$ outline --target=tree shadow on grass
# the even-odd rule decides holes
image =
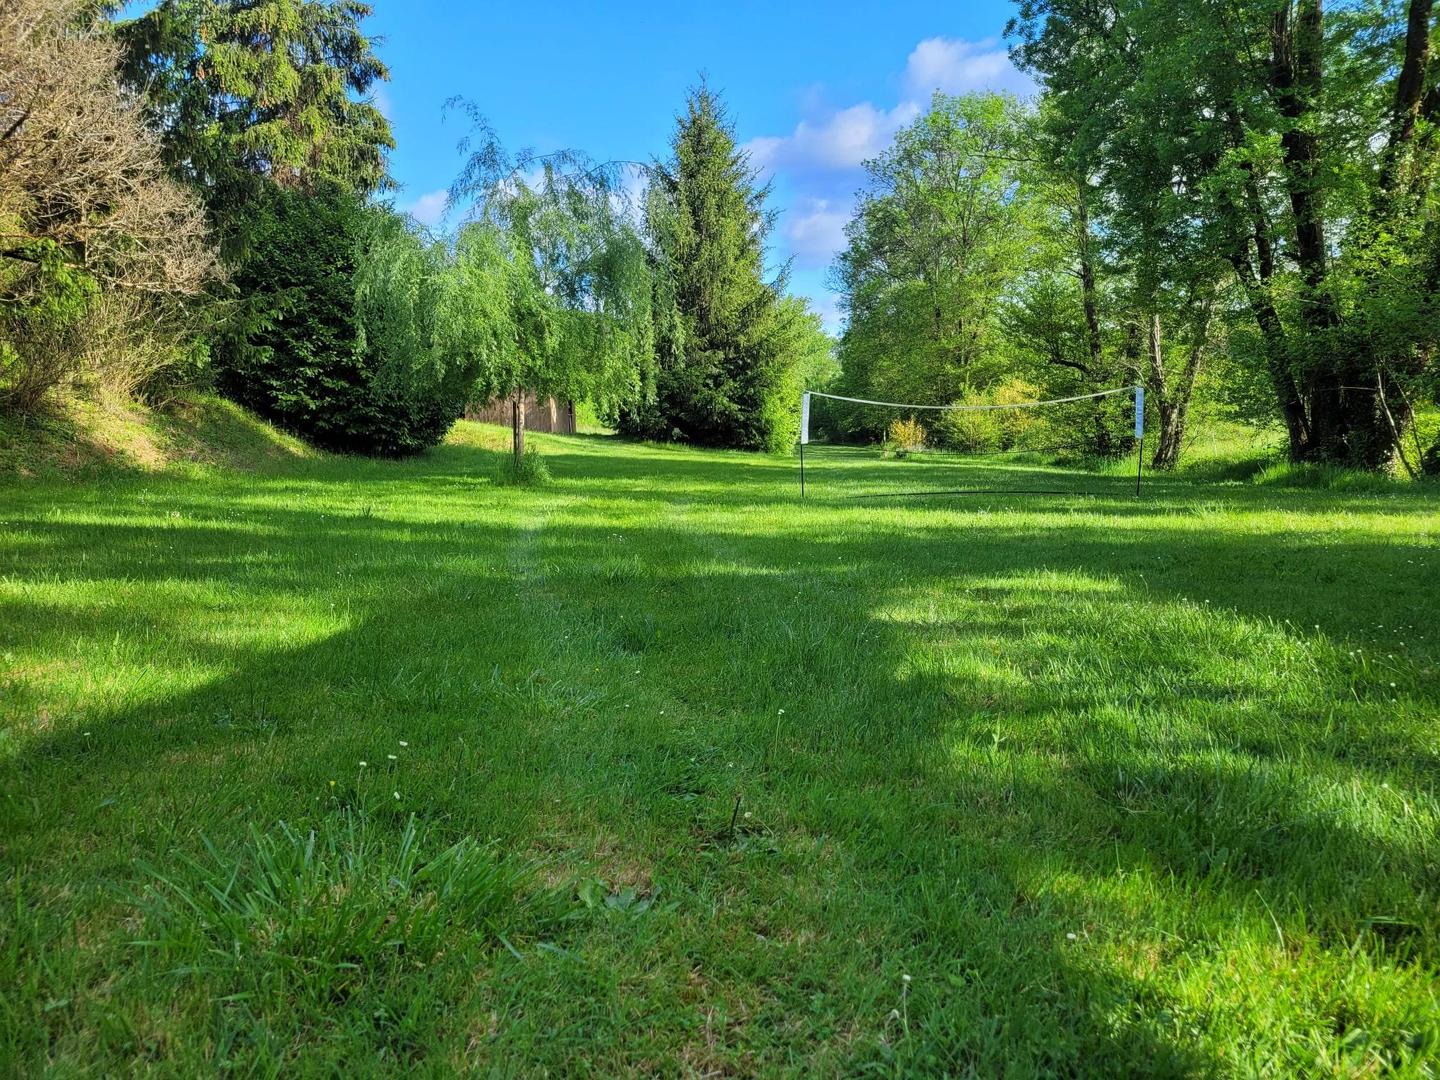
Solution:
[[[166,867],[204,831],[225,846],[252,824],[315,819],[340,798],[400,823],[415,808],[445,836],[497,837],[522,850],[556,842],[553,805],[647,861],[679,902],[649,947],[671,973],[697,965],[718,983],[708,1002],[755,1001],[750,1021],[714,1052],[733,1065],[827,1055],[844,1067],[898,1065],[919,1071],[1212,1072],[1228,1066],[1202,1032],[1219,1022],[1153,965],[1205,965],[1260,929],[1375,963],[1435,967],[1436,926],[1423,905],[1438,889],[1423,814],[1408,831],[1374,815],[1383,776],[1420,802],[1436,777],[1435,747],[1415,723],[1385,716],[1382,687],[1321,654],[1324,643],[1289,627],[1325,619],[1332,641],[1365,641],[1353,612],[1297,587],[1308,574],[1356,585],[1391,619],[1422,619],[1434,598],[1405,562],[1405,545],[1295,536],[1277,561],[1273,535],[1217,535],[1160,522],[1122,536],[1086,525],[1060,536],[993,522],[957,537],[954,520],[885,521],[804,538],[765,520],[748,533],[717,515],[666,528],[581,523],[587,511],[632,516],[634,495],[592,506],[599,480],[513,520],[438,487],[432,521],[364,513],[376,483],[363,477],[343,496],[350,513],[300,509],[287,491],[262,507],[243,488],[169,487],[163,515],[84,525],[28,513],[24,589],[7,601],[9,640],[55,656],[115,640],[134,650],[132,667],[195,665],[197,686],[76,697],[75,715],[27,738],[5,766],[6,806],[7,859],[36,904],[69,887],[80,918],[118,934],[117,886],[138,887],[137,856]],[[546,1036],[557,1066],[584,1041],[597,1066],[636,1066],[653,1037],[685,1041],[695,1006],[643,1019],[669,986],[633,983],[625,956],[609,1023],[577,1032],[567,1026],[593,1003],[560,1007]],[[111,1005],[80,1014],[27,1010],[41,1038],[85,1038]],[[768,920],[793,934],[778,970],[750,931],[761,890],[776,907]],[[898,1020],[875,995],[874,972],[915,976]],[[1411,704],[1437,701],[1430,645],[1400,693]],[[58,605],[42,587],[60,577],[110,594],[82,607]],[[613,930],[581,926],[562,946],[595,964]],[[723,835],[736,793],[766,822],[766,832]],[[545,979],[543,954],[527,952],[506,975],[524,986]],[[300,642],[263,628],[316,616]],[[1364,795],[1366,814],[1338,802],[1347,784]],[[1338,1041],[1350,1020],[1313,1015]],[[730,491],[720,506],[740,509],[748,493]],[[805,1035],[831,1023],[850,1036]],[[1251,1030],[1262,1058],[1276,1047]],[[39,795],[64,790],[63,809]]]

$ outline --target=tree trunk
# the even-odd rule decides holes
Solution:
[[[1426,72],[1430,56],[1430,25],[1433,0],[1409,0],[1404,59],[1396,81],[1389,135],[1383,158],[1379,187],[1383,198],[1394,194],[1400,183],[1405,157],[1413,141],[1417,123],[1421,115]]]
[[[1323,93],[1323,20],[1321,0],[1292,0],[1285,0],[1272,22],[1272,92],[1277,107],[1286,122],[1281,134],[1285,181],[1294,220],[1294,254],[1305,284],[1301,314],[1307,331],[1310,371],[1301,382],[1308,409],[1308,438],[1297,456],[1374,469],[1388,462],[1390,436],[1373,388],[1374,359],[1364,356],[1359,342],[1347,342],[1340,332],[1341,320],[1329,287],[1319,145],[1311,115]]]
[[[1100,371],[1102,342],[1096,295],[1097,291],[1088,214],[1087,181],[1082,175],[1077,181],[1077,213],[1076,218],[1077,244],[1083,308],[1086,322],[1087,342],[1091,371]]]
[[[1311,295],[1306,309],[1308,320],[1318,327],[1334,325],[1333,304],[1324,293],[1327,265],[1324,222],[1319,177],[1319,143],[1308,116],[1319,100],[1322,89],[1322,17],[1320,0],[1297,0],[1293,26],[1291,0],[1286,0],[1275,14],[1272,25],[1272,89],[1277,108],[1286,122],[1281,134],[1285,181],[1294,220],[1296,260]]]
[[[1298,461],[1308,452],[1309,422],[1305,403],[1291,367],[1288,336],[1270,290],[1275,267],[1272,227],[1261,198],[1253,167],[1247,160],[1240,164],[1244,174],[1243,203],[1232,203],[1234,239],[1229,258],[1244,292],[1261,337],[1268,371],[1282,418],[1286,426],[1290,456]],[[1225,116],[1232,149],[1240,150],[1245,144],[1244,129],[1238,105],[1231,100]],[[1252,241],[1254,245],[1254,262],[1251,253]]]
[[[1164,368],[1163,354],[1161,353],[1158,315],[1152,321],[1151,348],[1152,364],[1157,375],[1155,382],[1155,395],[1160,426],[1158,443],[1152,459],[1152,467],[1161,470],[1173,469],[1178,463],[1184,440],[1189,407],[1207,346],[1212,305],[1207,302],[1199,307],[1186,363],[1176,379],[1171,380]]]
[[[1289,367],[1287,338],[1282,321],[1266,286],[1257,280],[1247,252],[1242,251],[1232,254],[1231,261],[1247,297],[1248,304],[1257,323],[1265,350],[1267,365],[1286,427],[1291,458],[1298,461],[1308,453],[1309,437],[1308,414],[1298,386]]]
[[[519,467],[522,461],[525,447],[525,412],[524,391],[516,388],[512,400],[512,442],[515,465]]]

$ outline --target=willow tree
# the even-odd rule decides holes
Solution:
[[[467,105],[474,127],[473,137],[461,145],[468,153],[466,165],[450,190],[450,202],[466,210],[459,241],[461,262],[471,258],[477,287],[496,321],[487,333],[492,346],[476,389],[481,393],[510,398],[513,451],[518,464],[525,451],[525,395],[586,399],[608,410],[644,396],[653,386],[653,270],[632,208],[622,186],[629,163],[597,164],[575,150],[542,155],[530,151],[508,154],[485,121]]]

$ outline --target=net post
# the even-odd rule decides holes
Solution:
[[[801,425],[799,445],[800,475],[800,493],[803,501],[806,493],[805,472],[805,446],[809,440],[809,420],[811,396],[810,391],[802,392],[801,413]]]
[[[1137,497],[1141,494],[1141,485],[1143,469],[1144,439],[1144,386],[1137,384],[1135,388],[1135,432],[1138,444],[1137,455],[1136,488],[1135,492]]]

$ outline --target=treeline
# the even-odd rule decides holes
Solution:
[[[1005,395],[1063,396],[1139,381],[1147,386],[1158,467],[1175,464],[1196,402],[1251,422],[1284,426],[1291,458],[1360,468],[1439,472],[1440,203],[1440,77],[1432,0],[1361,3],[1324,11],[1319,0],[1213,4],[1162,0],[1099,5],[1069,0],[1023,0],[1010,29],[1016,59],[1043,87],[1035,106],[996,96],[940,98],[875,161],[835,275],[850,316],[841,347],[844,386],[859,396],[922,402],[1004,400]],[[1086,419],[1083,433],[1097,452],[1124,448],[1119,413]]]
[[[118,393],[161,401],[182,388],[208,384],[324,448],[396,456],[433,446],[470,402],[528,393],[587,399],[631,435],[751,448],[788,447],[795,437],[794,401],[806,375],[832,362],[818,319],[764,272],[763,247],[773,219],[717,98],[703,86],[690,95],[668,159],[642,165],[592,162],[579,153],[509,155],[475,111],[468,158],[450,193],[455,230],[438,238],[393,208],[388,163],[393,136],[372,95],[388,74],[362,24],[370,6],[351,0],[164,0],[137,18],[116,20],[95,0],[16,0],[0,10],[0,404],[8,410],[38,410],[56,393]],[[524,442],[517,408],[516,453]]]

